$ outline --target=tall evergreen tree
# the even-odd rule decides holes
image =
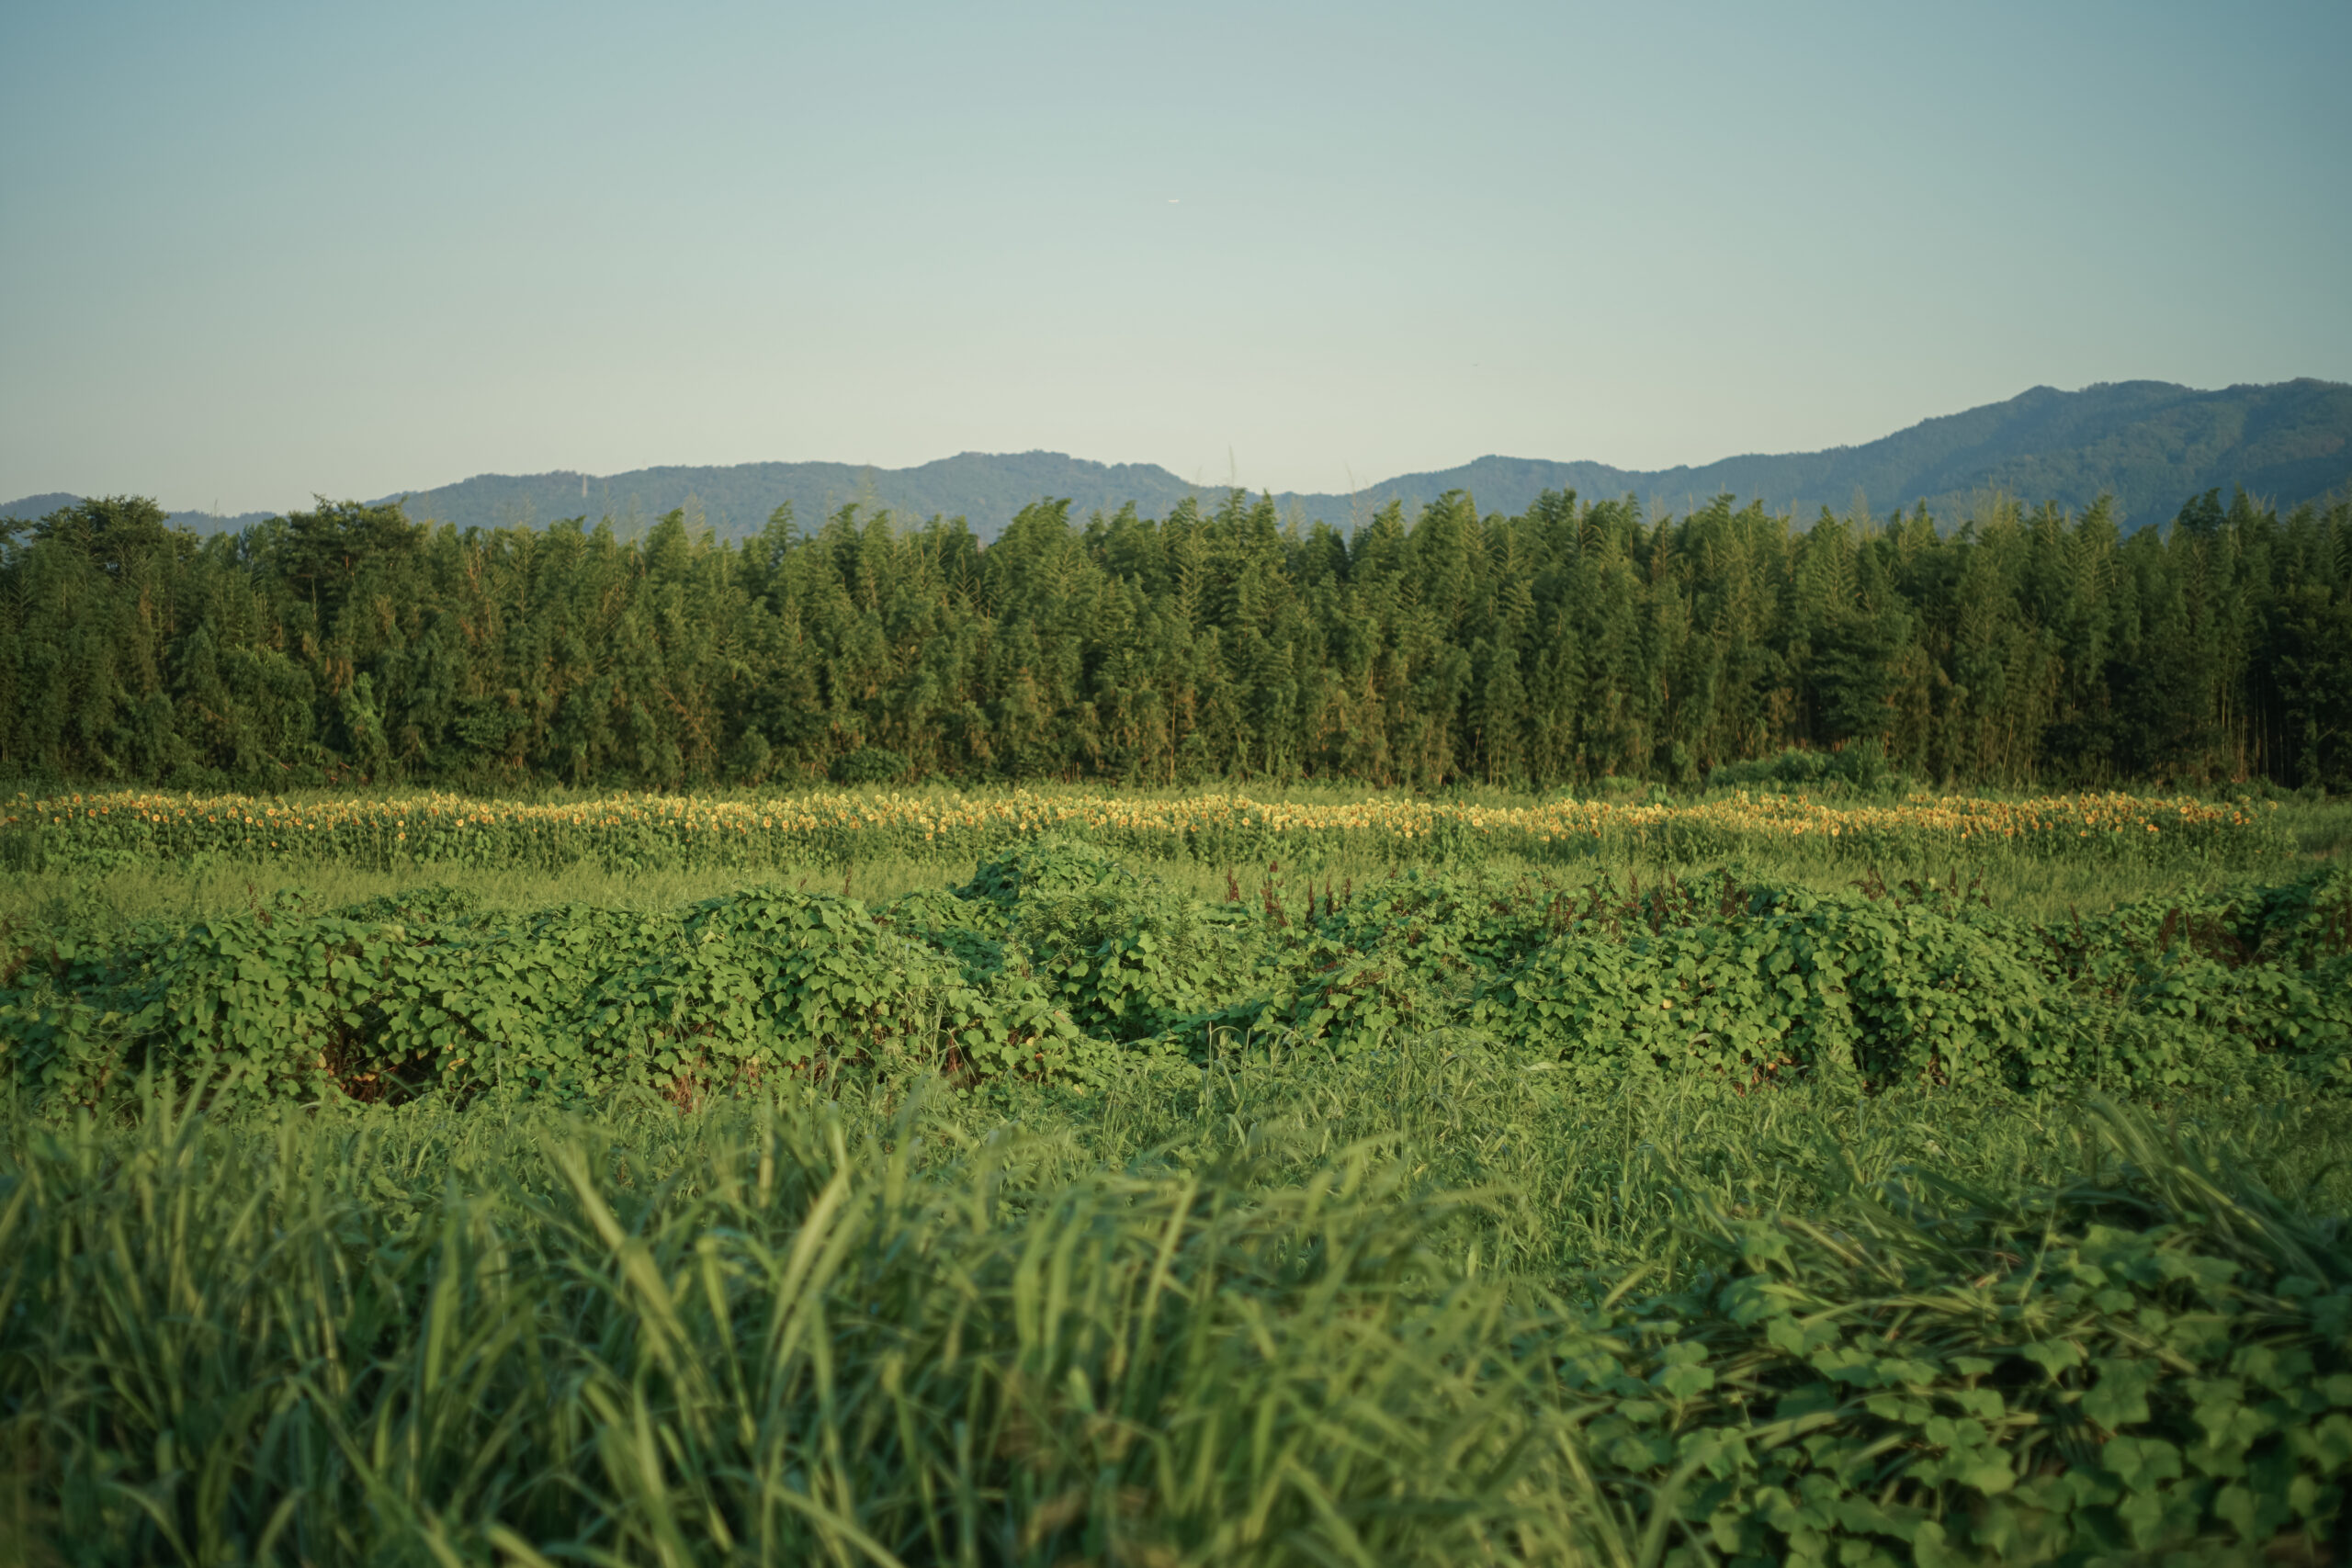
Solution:
[[[907,524],[854,504],[808,530],[783,510],[752,540],[720,543],[684,510],[624,540],[609,522],[469,531],[411,522],[398,507],[326,502],[235,536],[198,539],[138,497],[88,502],[0,531],[0,771],[24,777],[255,787],[392,779],[484,788],[537,782],[663,788],[861,776],[1114,779],[1141,783],[1317,778],[1420,789],[1472,781],[1553,789],[1611,775],[1690,784],[1715,766],[1790,748],[1862,747],[1926,779],[2068,785],[2268,776],[2287,784],[2352,788],[2352,506],[2304,507],[2284,520],[2245,495],[2197,497],[2169,526],[2124,535],[2104,502],[2077,516],[1993,500],[1952,530],[1924,512],[1823,516],[1807,525],[1722,497],[1679,519],[1549,493],[1521,515],[1485,514],[1457,492],[1408,517],[1392,503],[1351,536],[1281,517],[1270,499],[1236,492],[1151,520],[1128,508],[1076,524],[1064,502],[1030,506],[986,549],[959,519]]]

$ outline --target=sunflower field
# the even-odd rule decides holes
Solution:
[[[2277,854],[2283,845],[2270,805],[2098,793],[2019,799],[1922,795],[1884,804],[1819,800],[1802,795],[1734,793],[1679,804],[1563,799],[1521,807],[1373,795],[1352,803],[1295,802],[1215,793],[1162,799],[1102,791],[1012,791],[990,794],[831,791],[767,797],[623,795],[532,804],[434,795],[286,798],[123,792],[21,795],[0,810],[0,864],[21,870],[183,862],[203,855],[392,869],[492,865],[555,869],[583,863],[621,870],[685,867],[755,870],[785,863],[846,864],[884,856],[962,864],[1046,834],[1077,834],[1109,852],[1142,861],[1191,861],[1221,868],[1276,860],[1310,867],[1342,854],[1394,862],[1451,863],[1509,854],[1534,863],[1719,858],[1797,847],[1863,863],[1888,857],[1952,863],[1996,859],[2094,861],[2132,865],[2225,865]]]

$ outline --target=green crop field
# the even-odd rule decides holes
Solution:
[[[671,796],[20,795],[0,817],[0,1563],[2255,1563],[2341,1562],[2352,1463],[2352,809],[2303,799],[1907,796],[1827,784],[1674,799],[1018,791]]]

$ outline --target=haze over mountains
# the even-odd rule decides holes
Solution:
[[[2012,400],[1925,422],[1868,444],[1803,454],[1738,456],[1699,466],[1640,472],[1593,462],[1487,457],[1448,470],[1397,476],[1352,494],[1276,492],[1283,513],[1349,527],[1396,500],[1410,514],[1448,490],[1467,491],[1484,512],[1520,512],[1545,490],[1572,490],[1589,499],[1631,495],[1680,513],[1723,493],[1809,517],[1824,506],[1844,513],[1860,494],[1877,514],[1924,501],[1939,518],[1953,524],[1990,492],[2081,510],[2104,493],[2114,497],[2127,529],[2168,521],[2186,501],[2209,490],[2239,487],[2280,507],[2352,493],[2352,385],[2309,379],[2209,391],[2149,380],[2098,385],[2070,393],[2039,387]],[[1145,515],[1162,515],[1189,495],[1212,504],[1227,492],[1225,483],[1195,484],[1155,464],[1110,465],[1035,450],[1019,454],[967,453],[900,470],[825,462],[650,468],[601,478],[574,472],[483,476],[406,494],[408,515],[481,527],[582,516],[644,523],[679,506],[695,509],[724,536],[755,534],[780,503],[810,525],[852,502],[911,519],[963,515],[983,537],[993,537],[1024,504],[1068,497],[1077,518],[1133,502]],[[75,499],[58,492],[0,505],[0,516],[37,517]],[[175,519],[206,531],[242,527],[268,514],[174,513]]]

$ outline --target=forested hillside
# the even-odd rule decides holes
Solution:
[[[1402,476],[1370,492],[1413,507],[1448,489],[1464,489],[1487,505],[1521,506],[1544,488],[1641,496],[1687,507],[1725,491],[1809,516],[1825,505],[1844,511],[1857,492],[1886,504],[1926,505],[1941,515],[1959,515],[1996,492],[2083,511],[2105,496],[2125,532],[2164,522],[2208,489],[2243,490],[2286,508],[2352,495],[2352,386],[2308,379],[2208,391],[2153,380],[2100,385],[2068,393],[2042,386],[2005,401],[1926,421],[1872,442],[1812,453],[1736,456],[1702,466],[1637,473],[1594,463],[1554,463],[1491,457],[1442,473]]]
[[[1352,528],[1394,501],[1410,515],[1449,491],[1464,491],[1486,511],[1523,512],[1547,491],[1634,496],[1683,511],[1726,492],[1809,518],[1824,506],[1845,512],[1859,492],[1883,508],[1920,504],[1951,518],[1995,492],[2082,511],[2107,495],[2124,532],[2164,522],[2205,491],[2241,489],[2284,507],[2352,494],[2352,386],[2310,379],[2208,391],[2155,381],[2105,384],[2071,391],[2039,387],[2009,400],[1926,421],[1871,442],[1811,453],[1736,456],[1697,467],[1631,471],[1598,462],[1487,457],[1449,469],[1401,475],[1366,486],[1360,493],[1274,492],[1280,513]],[[778,504],[791,503],[801,516],[827,515],[853,500],[917,516],[962,515],[987,540],[1036,496],[1072,497],[1078,516],[1134,502],[1146,514],[1163,514],[1198,488],[1159,465],[1105,465],[1044,452],[969,454],[894,471],[830,462],[652,468],[601,479],[582,475],[481,476],[408,498],[410,514],[486,527],[573,514],[652,517],[693,502],[722,536],[753,533]]]
[[[1354,528],[1393,502],[1412,515],[1447,491],[1463,491],[1486,511],[1523,512],[1550,491],[1627,496],[1684,511],[1725,492],[1809,518],[1825,506],[1846,512],[1859,495],[1883,507],[1924,504],[1947,519],[1961,516],[1995,493],[2083,511],[2105,496],[2122,532],[2164,522],[2205,491],[2242,489],[2284,509],[2352,497],[2352,386],[2310,379],[2206,391],[2154,380],[2098,385],[2070,392],[2038,387],[2011,400],[1928,420],[1871,442],[1817,452],[1732,457],[1697,467],[1631,471],[1599,463],[1488,456],[1448,469],[1399,475],[1351,493],[1273,492],[1280,515]],[[400,497],[409,516],[482,528],[536,525],[578,513],[608,517],[628,536],[674,508],[707,523],[719,537],[751,537],[782,504],[804,517],[828,516],[848,502],[912,516],[962,516],[985,542],[1038,496],[1070,498],[1076,516],[1132,502],[1147,515],[1163,515],[1187,498],[1213,506],[1219,492],[1155,464],[1105,464],[1034,450],[1016,454],[967,453],[901,469],[827,461],[656,467],[601,477],[581,473],[487,474]],[[0,517],[36,518],[82,498],[50,493],[0,505]],[[239,531],[263,517],[177,512],[172,517],[202,532]]]
[[[1220,505],[1070,521],[1068,503],[1031,505],[987,548],[960,521],[910,527],[849,507],[809,531],[782,513],[749,542],[718,541],[673,513],[633,542],[583,524],[471,531],[411,523],[398,507],[339,503],[209,539],[170,526],[146,500],[85,502],[7,532],[0,564],[0,775],[251,786],[392,780],[490,788],[539,782],[643,787],[856,779],[1340,780],[1386,788],[1488,781],[1555,788],[1612,775],[1689,786],[1724,763],[1795,748],[1860,748],[1923,780],[2071,785],[2129,779],[2198,784],[2265,773],[2283,784],[2352,788],[2352,505],[2276,512],[2209,494],[2166,528],[2121,535],[2104,504],[2077,515],[2002,507],[1949,532],[1924,511],[1795,523],[1728,500],[1657,522],[1633,503],[1549,493],[1518,515],[1487,514],[1451,494],[1410,518],[1392,504],[1354,534],[1285,525],[1274,502],[1233,492]]]

